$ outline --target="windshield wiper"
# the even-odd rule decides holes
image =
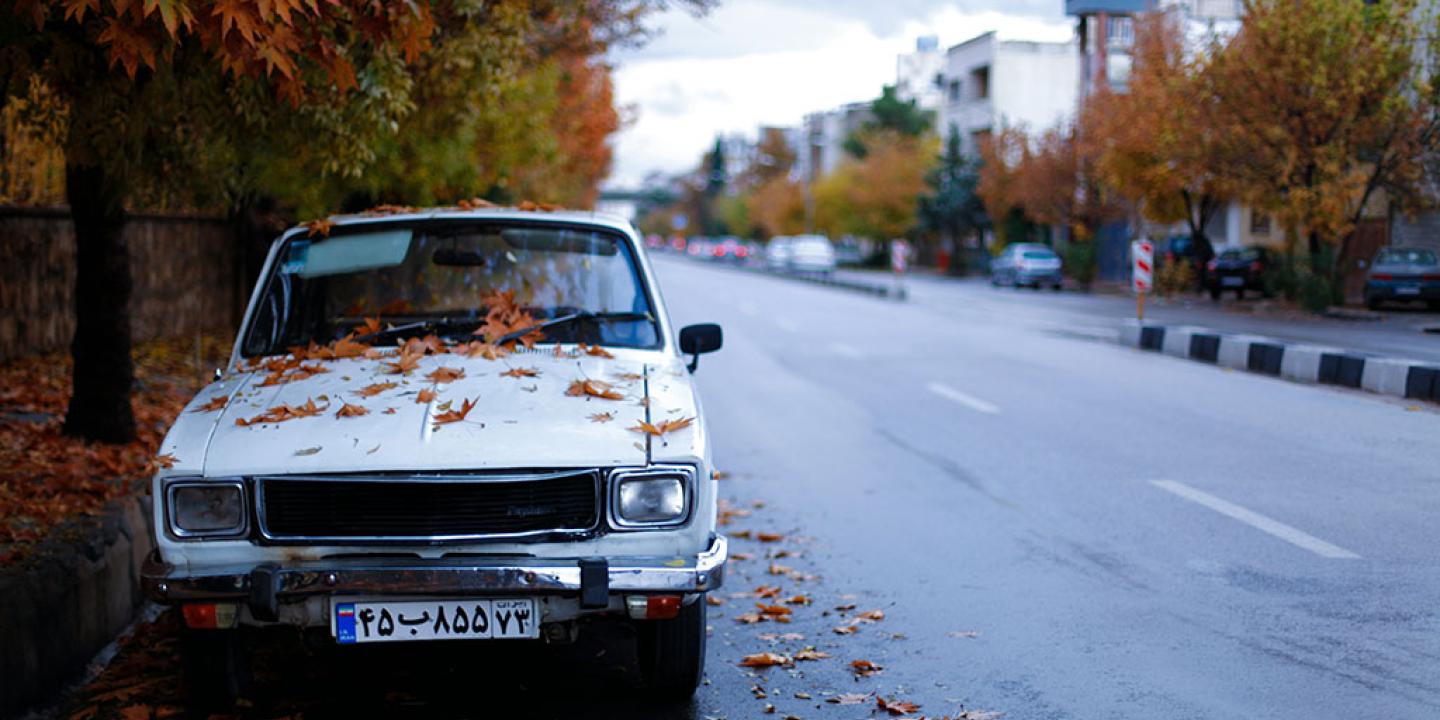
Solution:
[[[471,318],[432,318],[393,326],[353,338],[358,342],[371,342],[385,338],[430,332],[447,331],[472,328],[482,324],[483,320]]]
[[[581,311],[572,314],[556,317],[519,330],[508,333],[493,341],[493,345],[502,345],[519,339],[533,332],[543,330],[560,325],[583,320],[602,323],[609,322],[639,321],[643,320],[653,322],[652,316],[648,313],[626,312],[601,312]]]

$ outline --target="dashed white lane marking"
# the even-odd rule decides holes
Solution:
[[[970,395],[944,384],[937,382],[932,382],[927,385],[927,389],[933,393],[976,411],[987,414],[997,414],[1001,411],[998,406]]]
[[[738,308],[742,314],[749,316],[756,316],[759,312],[759,307],[754,301],[743,301],[739,304]]]
[[[1151,483],[1186,500],[1199,504],[1266,533],[1323,557],[1335,559],[1360,559],[1358,554],[1319,539],[1296,528],[1204,492],[1179,482],[1167,480],[1156,480]]]
[[[854,359],[858,359],[862,357],[861,351],[850,345],[839,342],[833,342],[828,345],[828,349],[834,354],[844,357]]]
[[[774,323],[778,328],[787,332],[797,332],[800,328],[794,321],[787,318],[778,317],[774,319]]]

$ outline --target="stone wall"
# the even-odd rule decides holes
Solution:
[[[238,324],[243,301],[237,247],[227,223],[218,218],[136,215],[126,225],[134,287],[131,303],[132,332],[136,341],[187,335],[207,331],[232,331]],[[74,328],[73,296],[75,243],[72,224],[65,209],[47,209],[0,207],[0,360],[33,353],[63,350],[69,346]]]
[[[134,495],[112,502],[99,518],[78,518],[57,528],[44,543],[19,564],[0,569],[0,679],[0,717],[13,717],[35,703],[53,698],[66,684],[79,680],[91,658],[131,622],[144,600],[139,583],[142,563],[153,547],[149,497]]]

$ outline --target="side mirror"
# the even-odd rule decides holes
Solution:
[[[718,351],[723,345],[723,333],[719,324],[707,323],[687,326],[681,329],[679,337],[679,343],[682,354],[691,355],[691,360],[687,366],[690,372],[694,372],[698,368],[698,355]]]

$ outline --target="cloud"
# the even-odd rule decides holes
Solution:
[[[754,134],[758,125],[797,125],[807,113],[877,96],[882,86],[895,80],[896,55],[913,49],[915,36],[935,33],[946,47],[993,29],[1008,37],[1064,41],[1072,31],[1056,0],[1030,0],[953,3],[907,0],[882,4],[857,0],[803,3],[798,0],[739,0],[722,5],[706,18],[696,19],[679,12],[667,13],[661,22],[666,34],[647,47],[615,54],[617,101],[634,109],[634,122],[618,136],[611,186],[635,185],[650,171],[678,172],[693,168],[719,132]]]

